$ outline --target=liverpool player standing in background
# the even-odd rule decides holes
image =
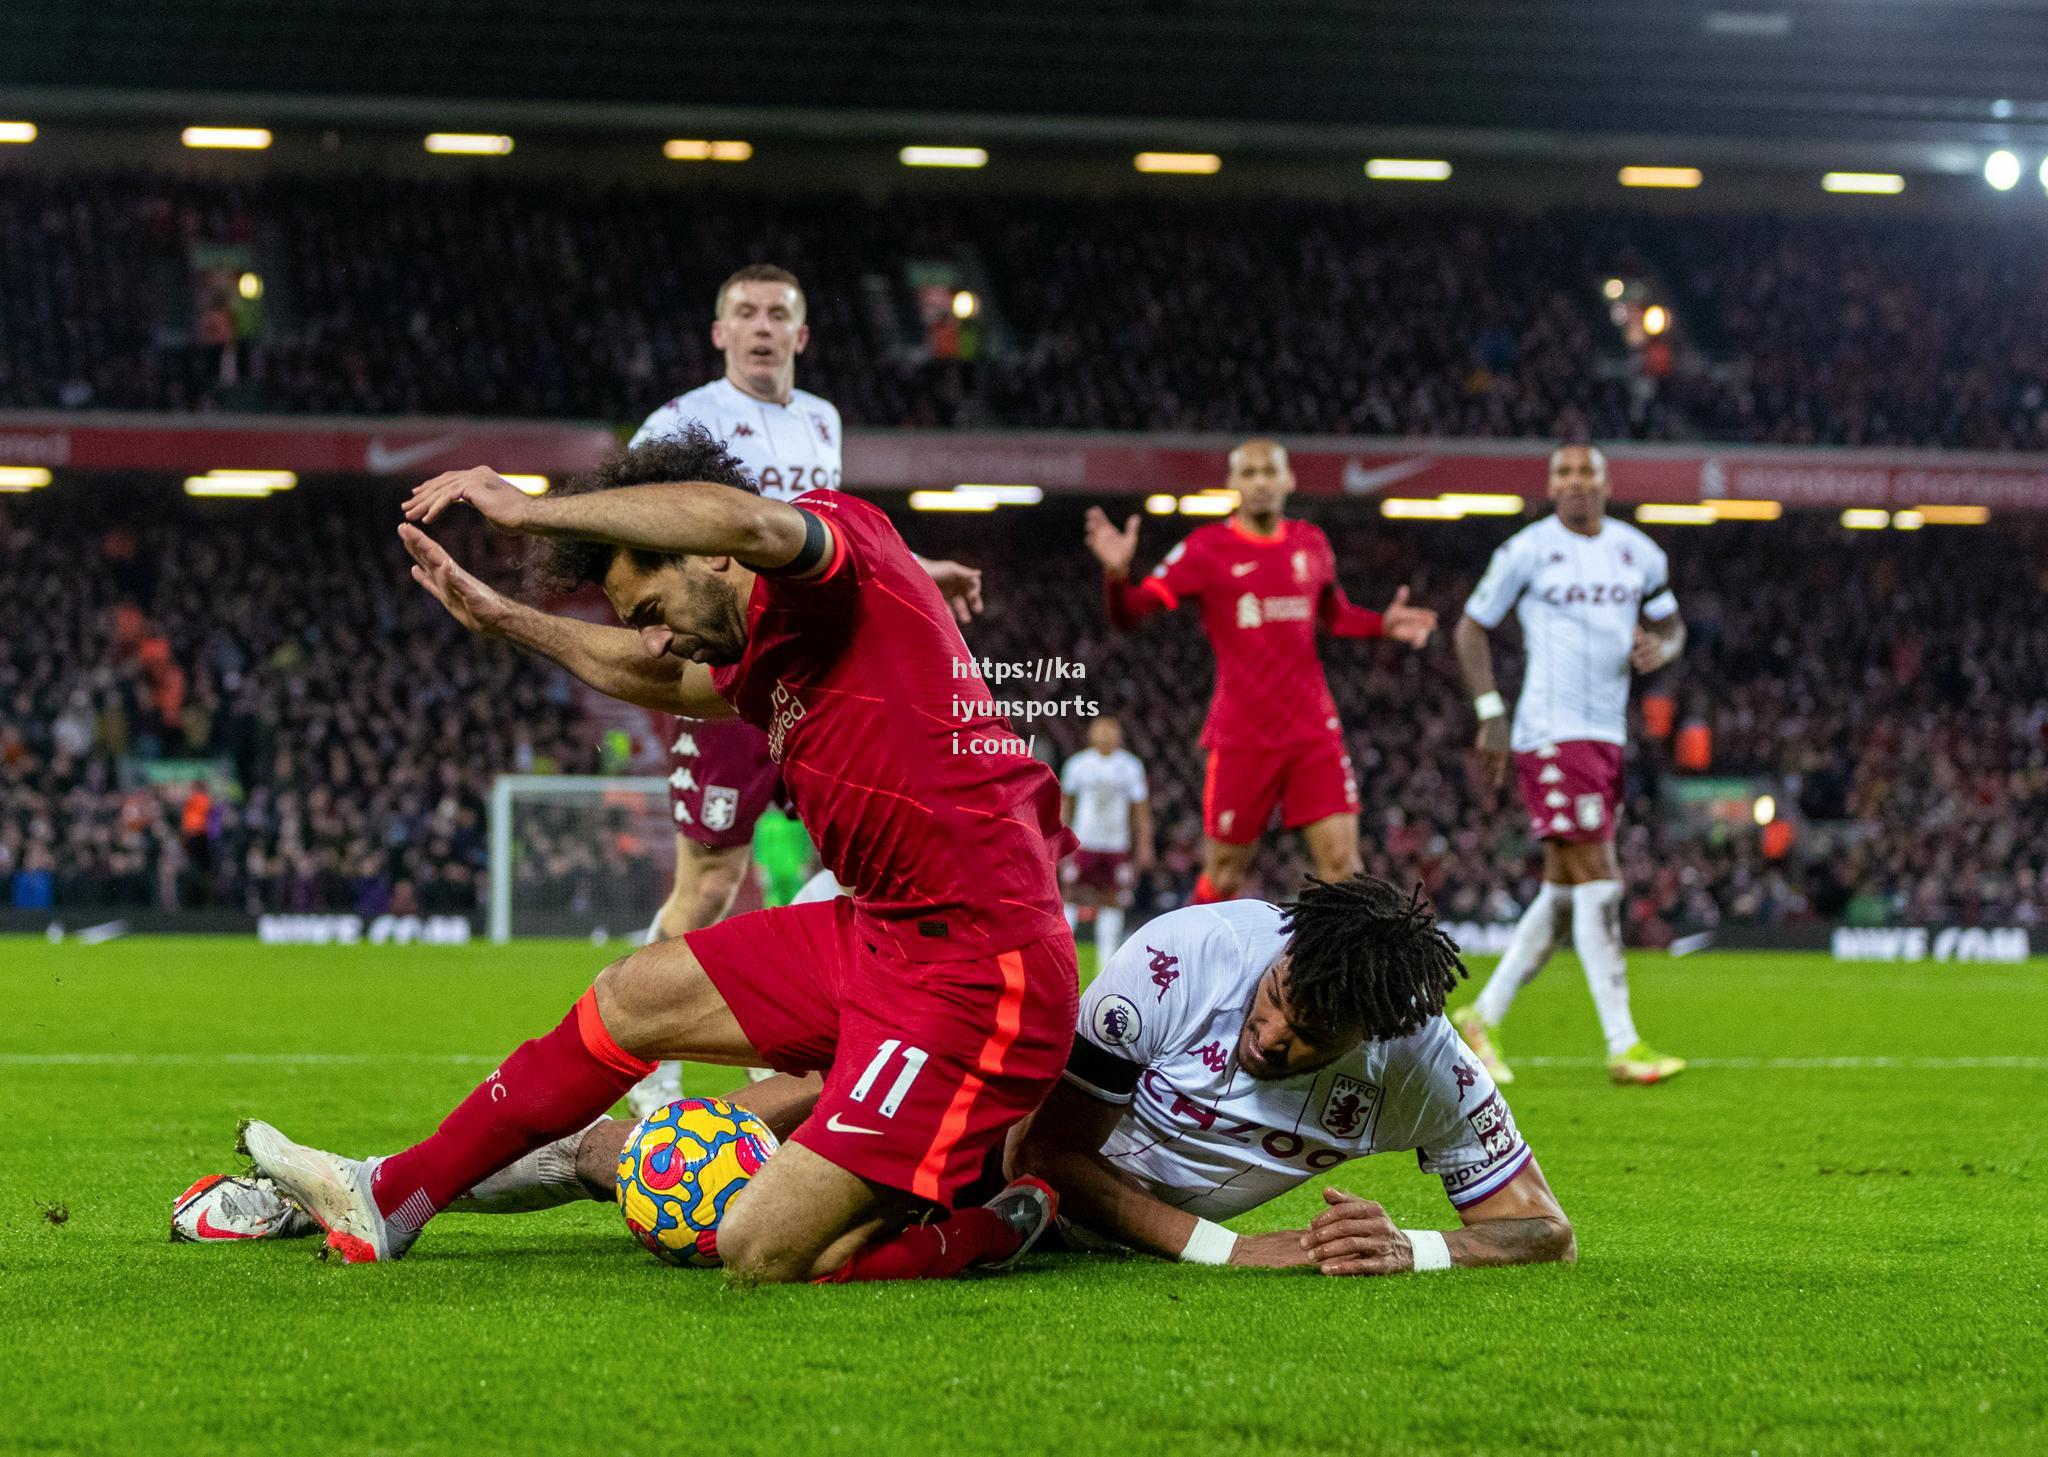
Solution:
[[[775,265],[755,264],[736,270],[719,289],[710,337],[726,361],[722,377],[671,400],[651,413],[629,442],[635,446],[700,425],[746,468],[766,498],[785,501],[812,489],[838,489],[842,482],[842,422],[833,403],[795,387],[796,360],[808,345],[807,302],[797,275]],[[649,929],[650,942],[712,925],[729,913],[750,858],[756,823],[781,794],[780,776],[759,730],[738,719],[714,722],[677,719],[669,727],[668,782],[677,838],[673,887]],[[957,563],[919,559],[964,624],[980,606],[980,572]],[[680,1068],[666,1062],[627,1098],[637,1116],[680,1096]]]
[[[1234,516],[1191,532],[1142,583],[1129,580],[1140,519],[1133,514],[1120,532],[1097,507],[1087,513],[1086,544],[1104,568],[1110,621],[1120,629],[1195,600],[1217,661],[1215,693],[1200,740],[1208,752],[1203,801],[1205,855],[1194,903],[1234,898],[1277,804],[1284,829],[1301,829],[1317,876],[1337,882],[1359,872],[1357,782],[1315,644],[1318,623],[1338,637],[1389,637],[1420,649],[1437,626],[1435,612],[1407,605],[1407,588],[1401,588],[1384,614],[1354,606],[1336,583],[1332,548],[1320,527],[1281,514],[1295,483],[1284,446],[1255,438],[1230,454],[1228,484],[1240,500]]]
[[[1543,882],[1482,995],[1453,1020],[1499,1083],[1513,1080],[1498,1050],[1497,1028],[1517,991],[1541,970],[1568,924],[1591,989],[1607,1044],[1611,1077],[1618,1083],[1655,1083],[1685,1068],[1684,1060],[1657,1053],[1638,1037],[1631,1013],[1620,922],[1621,874],[1613,843],[1622,782],[1630,672],[1654,672],[1681,653],[1686,632],[1669,584],[1666,554],[1638,528],[1605,516],[1609,490],[1605,457],[1591,445],[1568,445],[1552,453],[1548,488],[1556,513],[1518,532],[1497,550],[1455,630],[1456,652],[1479,718],[1477,748],[1492,784],[1503,784],[1511,753],[1531,832],[1544,846]],[[1488,637],[1513,607],[1523,629],[1527,666],[1510,733],[1503,697],[1496,689]]]

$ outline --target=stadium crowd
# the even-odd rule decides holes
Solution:
[[[249,182],[144,174],[0,175],[0,273],[40,285],[0,292],[0,406],[636,419],[678,385],[717,373],[704,328],[710,292],[738,258],[774,258],[807,279],[815,337],[803,377],[859,425],[999,424],[1024,427],[1737,440],[2041,448],[2048,436],[2048,294],[2023,231],[1983,223],[1412,210],[1339,202],[808,195],[606,187],[561,181],[284,176]],[[1655,369],[1631,368],[1598,286],[1614,272],[1654,280],[1673,305],[1677,346]],[[984,291],[986,314],[935,350],[916,314],[910,270],[932,263]],[[265,280],[260,300],[209,302],[199,271],[243,267]]]
[[[0,509],[0,600],[37,629],[0,645],[0,906],[220,906],[244,911],[469,912],[482,904],[487,787],[499,771],[590,772],[617,761],[563,676],[510,651],[471,644],[407,578],[380,493],[306,489],[264,502],[137,509],[120,525],[59,493]],[[1751,824],[1702,820],[1661,793],[1673,770],[1673,738],[1637,734],[1622,847],[1635,937],[1653,942],[1728,918],[2033,922],[2048,908],[2048,714],[2037,689],[2048,669],[2048,553],[2038,532],[1941,530],[1871,539],[1816,520],[1670,534],[1676,587],[1692,630],[1688,654],[1650,686],[1710,737],[1712,776],[1756,776],[1778,793],[1795,836],[1774,848]],[[1048,508],[1025,539],[1019,517],[907,522],[918,545],[990,567],[990,610],[969,635],[977,654],[1022,662],[1054,652],[1084,665],[1083,695],[1118,713],[1154,784],[1161,862],[1142,887],[1141,910],[1164,910],[1185,898],[1199,864],[1200,729],[1212,670],[1206,645],[1188,613],[1126,635],[1110,632],[1065,508]],[[1419,655],[1373,643],[1327,642],[1326,660],[1361,778],[1368,869],[1424,881],[1452,920],[1503,920],[1533,891],[1536,858],[1515,799],[1476,783],[1466,756],[1473,726],[1446,643]],[[1353,599],[1377,603],[1404,581],[1452,622],[1500,530],[1470,525],[1405,530],[1327,520]],[[650,903],[660,881],[618,836],[592,838],[541,817],[520,884],[568,896],[642,880]],[[504,540],[456,523],[452,545],[508,578],[516,568]],[[1086,723],[1070,713],[1032,723],[1047,758],[1078,748]],[[1295,845],[1274,841],[1256,870],[1268,888],[1290,884],[1303,866]],[[1147,520],[1140,563],[1157,560],[1184,524]],[[1507,631],[1500,663],[1510,686],[1520,667]]]

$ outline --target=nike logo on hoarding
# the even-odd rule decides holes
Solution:
[[[381,436],[372,436],[365,448],[365,464],[368,471],[375,474],[392,474],[407,470],[426,460],[453,448],[464,437],[451,433],[406,446],[388,447]]]
[[[842,1123],[841,1116],[835,1113],[828,1118],[827,1126],[828,1130],[841,1133],[880,1135],[883,1130],[863,1127]]]
[[[1347,493],[1364,494],[1375,492],[1428,469],[1433,463],[1430,457],[1425,456],[1396,462],[1387,466],[1368,468],[1354,459],[1347,458],[1342,474],[1342,486]]]

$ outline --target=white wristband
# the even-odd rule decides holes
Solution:
[[[1447,1242],[1442,1232],[1431,1230],[1416,1230],[1402,1229],[1411,1247],[1412,1269],[1418,1272],[1451,1268],[1452,1262]]]
[[[1503,716],[1505,712],[1504,699],[1498,691],[1490,691],[1477,697],[1474,701],[1474,706],[1477,716],[1482,722]]]
[[[1205,1219],[1199,1219],[1179,1256],[1181,1262],[1208,1265],[1223,1265],[1228,1263],[1238,1242],[1238,1236],[1221,1225]]]

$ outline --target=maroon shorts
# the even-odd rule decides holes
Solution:
[[[944,1205],[975,1179],[1011,1127],[1035,1109],[1062,1073],[1073,1043],[1078,996],[1075,946],[1065,930],[1010,952],[961,961],[911,962],[878,951],[855,931],[851,898],[842,897],[737,916],[685,937],[764,1063],[790,1074],[825,1070],[822,1096],[793,1139],[859,1177]]]
[[[1620,745],[1596,741],[1568,741],[1513,755],[1518,787],[1529,816],[1530,833],[1536,838],[1574,843],[1610,842],[1616,834],[1616,820],[1621,802],[1623,753]]]
[[[1135,880],[1135,871],[1131,855],[1127,852],[1092,851],[1081,848],[1061,862],[1060,874],[1063,887],[1084,887],[1128,900]]]
[[[1283,829],[1293,829],[1342,813],[1358,814],[1360,806],[1355,773],[1341,736],[1281,745],[1212,748],[1209,753],[1203,795],[1204,832],[1210,839],[1233,844],[1253,843],[1263,835],[1276,804],[1281,808]]]
[[[756,823],[768,807],[781,799],[781,772],[768,753],[766,733],[742,720],[697,720],[673,718],[674,737],[669,750],[669,794],[676,832],[702,845],[718,850],[751,844]]]

